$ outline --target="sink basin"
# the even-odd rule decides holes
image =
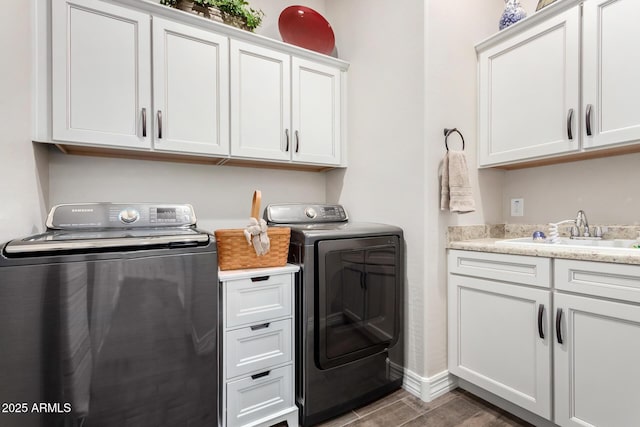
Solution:
[[[636,240],[618,239],[613,239],[609,240],[603,239],[578,239],[560,238],[558,243],[553,244],[546,241],[535,241],[530,237],[519,238],[497,241],[495,245],[541,247],[552,249],[552,248],[558,248],[594,249],[601,249],[621,251],[640,254],[640,249],[632,247],[638,243]]]

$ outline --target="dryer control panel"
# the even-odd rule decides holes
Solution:
[[[336,204],[272,204],[267,206],[264,212],[264,218],[270,224],[302,224],[306,223],[311,224],[317,223],[340,222],[347,222],[348,218],[347,214],[343,206]]]

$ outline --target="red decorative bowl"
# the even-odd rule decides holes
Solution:
[[[278,24],[280,33],[283,41],[304,48],[328,55],[334,50],[335,38],[331,26],[324,17],[314,10],[308,7],[295,5],[286,8],[280,13]]]

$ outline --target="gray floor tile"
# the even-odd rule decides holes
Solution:
[[[401,401],[396,401],[396,402],[381,408],[351,423],[347,424],[348,427],[380,427],[399,426],[408,421],[420,415],[420,413],[403,402]]]
[[[405,427],[456,427],[473,416],[482,410],[479,406],[468,400],[460,397],[457,397],[452,400],[404,424],[399,424]]]
[[[326,421],[316,427],[342,427],[359,418],[353,411],[349,411],[349,412],[337,417],[330,420]]]
[[[404,402],[419,412],[423,413],[436,408],[454,399],[458,395],[450,392],[443,395],[435,399],[430,402],[424,402],[419,398],[411,394],[401,400]]]
[[[354,411],[360,418],[379,409],[389,405],[409,396],[412,395],[402,388],[370,404],[354,410]]]

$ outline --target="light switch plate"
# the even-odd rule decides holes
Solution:
[[[511,199],[511,216],[515,217],[519,217],[524,216],[524,199],[522,198],[515,198]]]

